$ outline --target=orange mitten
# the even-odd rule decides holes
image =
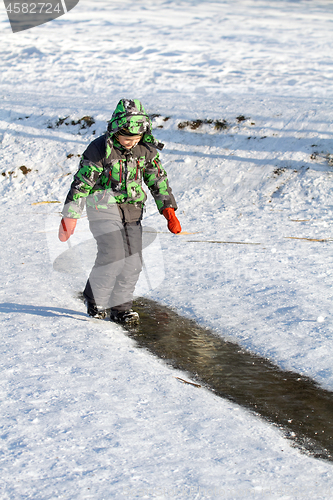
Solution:
[[[70,236],[74,233],[75,227],[76,227],[77,219],[73,219],[64,217],[61,221],[59,229],[59,237],[60,241],[64,242],[68,240]]]
[[[167,220],[168,222],[168,228],[172,233],[176,234],[181,232],[181,226],[177,217],[176,217],[174,208],[165,208],[162,213]]]

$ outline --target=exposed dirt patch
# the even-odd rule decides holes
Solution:
[[[227,121],[223,119],[224,120],[218,120],[206,119],[200,120],[202,119],[198,119],[196,120],[185,121],[178,123],[178,129],[182,130],[188,128],[191,130],[196,130],[203,126],[204,125],[213,125],[214,129],[217,130],[224,130],[230,127]]]
[[[26,175],[33,170],[31,169],[26,167],[26,166],[23,165],[19,167],[19,168],[24,175]]]
[[[326,163],[330,166],[333,166],[333,154],[326,152],[320,151],[322,152],[315,151],[310,155],[310,159],[319,162],[328,162]],[[310,147],[314,147],[317,145],[314,145]]]
[[[4,177],[8,177],[12,176],[16,177],[18,173],[18,171],[21,171],[24,176],[25,174],[25,177],[28,173],[32,172],[32,168],[28,168],[24,165],[23,165],[12,171],[3,172],[0,174]],[[38,170],[35,170],[35,172],[38,172]]]
[[[76,154],[76,155],[71,153],[66,156],[68,160],[69,159],[70,159],[74,157],[81,157],[81,156],[80,154]]]
[[[279,167],[281,168],[276,168],[273,172],[274,175],[277,176],[282,175],[286,170],[286,168]]]
[[[75,126],[79,125],[80,126],[80,130],[83,130],[89,128],[93,125],[95,124],[95,119],[92,117],[87,115],[85,116],[84,116],[78,120],[74,120],[72,119],[68,116],[63,118],[59,118],[55,123],[56,124],[49,124],[47,128],[51,129],[56,128],[58,128],[64,125],[67,126]]]

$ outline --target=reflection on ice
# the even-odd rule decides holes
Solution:
[[[187,371],[195,380],[200,382],[220,396],[226,398],[251,410],[283,429],[287,437],[293,440],[298,447],[316,457],[332,460],[333,444],[333,393],[321,388],[313,381],[296,373],[283,371],[268,360],[247,352],[238,345],[224,340],[203,327],[198,326],[193,320],[182,317],[170,309],[150,300],[141,298],[137,300],[134,309],[139,312],[141,319],[140,325],[134,329],[129,329],[129,335],[136,340],[140,347],[144,347],[176,368]]]

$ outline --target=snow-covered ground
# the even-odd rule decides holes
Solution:
[[[158,213],[150,197],[143,225],[159,231],[155,263],[166,276],[148,295],[285,368],[310,376],[324,387],[333,390],[332,349],[332,213],[333,147],[332,102],[333,4],[326,1],[160,1],[133,2],[80,0],[80,4],[65,16],[39,27],[13,35],[3,5],[0,9],[0,35],[1,246],[1,397],[0,404],[1,454],[0,497],[4,499],[120,499],[124,498],[195,499],[330,499],[333,486],[332,465],[301,454],[274,428],[245,410],[201,388],[181,384],[174,376],[185,376],[136,346],[117,326],[88,319],[77,295],[86,282],[87,264],[78,275],[53,270],[54,258],[69,247],[56,241],[61,207],[80,155],[91,140],[102,133],[119,97],[140,98],[154,118],[155,135],[167,145],[161,155],[179,206],[178,215],[186,234],[176,236],[167,232],[165,220]],[[86,219],[80,220],[71,246],[90,238]],[[81,119],[87,115],[96,121],[86,129]],[[204,120],[200,127],[191,129],[192,120]],[[146,289],[142,279],[137,294]]]

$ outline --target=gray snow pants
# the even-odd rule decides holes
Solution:
[[[84,292],[85,298],[90,302],[100,308],[111,308],[120,311],[124,311],[131,308],[133,299],[133,293],[142,268],[142,227],[140,221],[130,223],[126,223],[104,219],[106,220],[89,221],[90,229],[97,243],[97,253],[96,260],[87,282]]]

